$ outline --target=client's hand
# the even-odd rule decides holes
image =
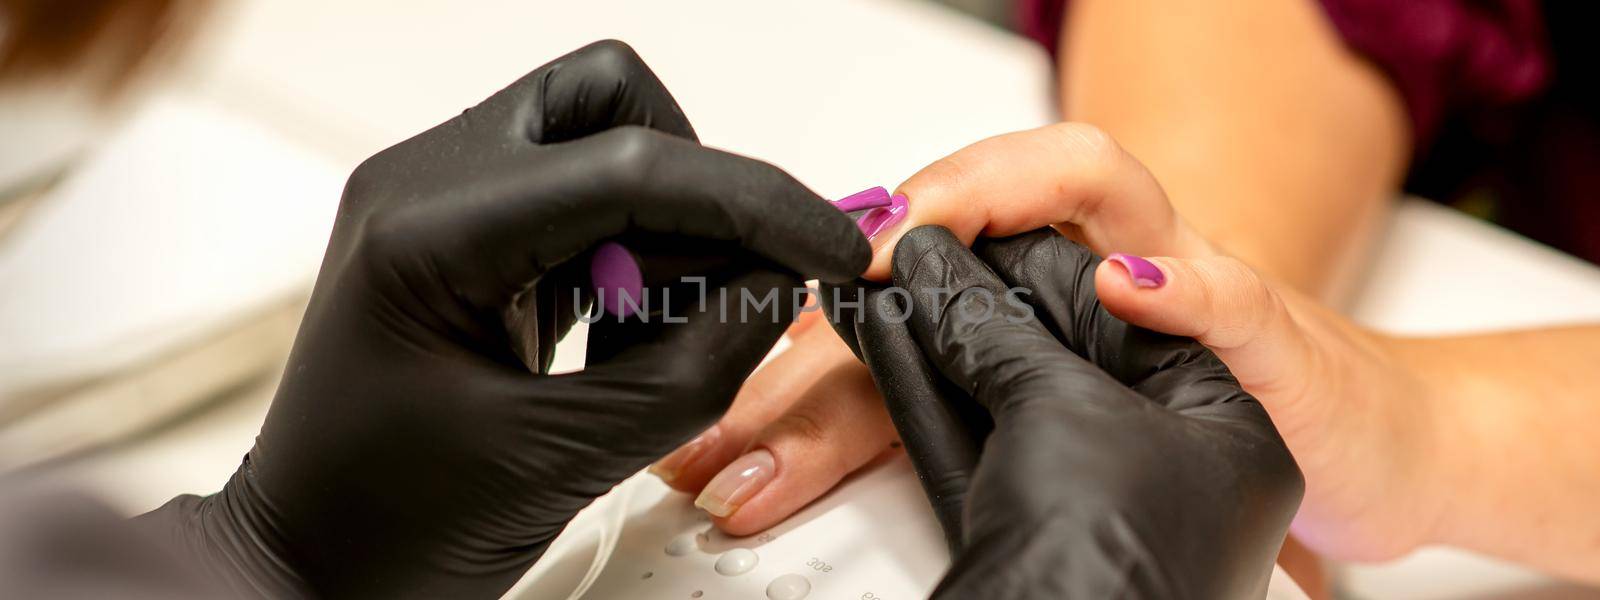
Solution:
[[[1407,365],[1407,346],[1358,326],[1223,255],[1179,218],[1153,176],[1103,132],[1087,125],[1067,123],[998,136],[969,146],[921,170],[898,189],[912,200],[902,223],[889,225],[873,241],[876,256],[866,276],[881,280],[889,274],[889,259],[902,231],[923,224],[943,224],[965,243],[981,235],[1002,236],[1050,225],[1097,253],[1154,256],[1155,273],[1130,273],[1122,264],[1142,267],[1137,256],[1121,256],[1098,267],[1097,288],[1107,310],[1133,323],[1167,333],[1192,336],[1214,350],[1269,412],[1306,475],[1307,492],[1293,531],[1317,550],[1339,558],[1378,559],[1397,556],[1429,538],[1444,485],[1423,465],[1444,446],[1445,432],[1437,431],[1433,392]],[[736,533],[749,533],[771,525],[822,493],[882,450],[895,437],[882,402],[840,340],[812,328],[794,337],[795,345],[749,379],[711,441],[674,453],[694,457],[673,485],[693,492],[744,451],[777,468],[763,480],[782,493],[742,494],[717,523]],[[723,471],[725,478],[736,481],[743,463]]]
[[[1220,361],[1193,341],[1129,326],[1106,313],[1095,299],[1092,280],[1098,258],[1054,232],[1040,231],[1005,239],[980,241],[971,252],[946,229],[927,225],[907,232],[893,255],[893,289],[867,291],[859,318],[837,323],[855,341],[889,401],[890,410],[951,542],[956,562],[934,596],[957,598],[1260,597],[1302,490],[1301,475],[1262,407],[1241,389]]]
[[[1451,445],[1434,388],[1410,366],[1417,363],[1404,341],[1367,330],[1287,287],[1270,281],[1236,259],[1223,256],[1180,258],[1123,256],[1101,264],[1095,277],[1099,297],[1109,312],[1133,324],[1196,339],[1221,357],[1244,387],[1265,405],[1307,477],[1307,495],[1292,529],[1297,539],[1323,554],[1349,560],[1382,560],[1396,557],[1435,537],[1440,504],[1451,487],[1431,465]]]
[[[1295,536],[1322,553],[1348,559],[1381,559],[1399,555],[1431,536],[1442,485],[1425,465],[1446,443],[1437,429],[1432,389],[1411,369],[1406,345],[1362,328],[1290,289],[1267,280],[1242,263],[1222,255],[1175,214],[1161,187],[1141,164],[1106,135],[1085,125],[1064,124],[1001,136],[971,146],[926,169],[900,189],[912,197],[909,225],[954,220],[957,237],[965,242],[978,235],[1007,235],[1049,223],[1109,260],[1098,265],[1095,280],[1099,300],[1113,314],[1133,324],[1171,334],[1193,337],[1220,356],[1247,391],[1265,406],[1306,476],[1306,495],[1293,529]],[[882,272],[889,248],[880,238],[871,275]],[[1138,255],[1176,258],[1139,259]]]
[[[790,333],[791,347],[762,368],[744,384],[724,419],[651,469],[672,487],[699,495],[698,503],[711,513],[717,526],[733,534],[751,534],[773,525],[815,499],[889,447],[896,435],[867,371],[827,327],[809,327],[815,315],[807,315]],[[1179,220],[1153,177],[1105,134],[1087,125],[1068,123],[995,137],[972,145],[921,170],[897,189],[911,198],[908,211],[887,223],[872,242],[878,250],[867,277],[881,281],[889,276],[888,257],[901,231],[920,224],[943,224],[967,244],[979,235],[1012,235],[1052,224],[1098,250],[1181,256],[1210,253],[1210,246]]]
[[[711,281],[736,297],[800,284],[795,273],[832,280],[853,278],[868,264],[868,246],[851,221],[790,177],[770,165],[700,146],[678,105],[631,49],[618,42],[599,42],[557,59],[461,115],[368,159],[350,177],[318,281],[277,395],[254,447],[220,494],[180,497],[140,520],[170,535],[242,596],[497,597],[512,585],[581,507],[713,422],[789,321],[789,314],[740,322],[718,317],[717,291],[674,305],[683,322],[599,321],[590,328],[587,368],[579,373],[544,376],[553,348],[589,299],[575,299],[571,289],[582,286],[587,249],[608,238],[635,232],[688,236],[732,254],[739,264]]]

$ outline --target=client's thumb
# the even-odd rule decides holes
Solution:
[[[1134,325],[1170,334],[1192,337],[1218,354],[1244,387],[1270,406],[1270,398],[1283,396],[1281,387],[1306,380],[1314,350],[1276,287],[1266,281],[1245,264],[1233,258],[1220,256],[1196,259],[1148,258],[1114,253],[1099,265],[1095,274],[1096,294],[1109,313]]]

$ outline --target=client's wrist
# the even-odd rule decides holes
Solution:
[[[1417,433],[1416,439],[1402,442],[1407,450],[1415,481],[1405,489],[1415,496],[1420,520],[1427,525],[1417,545],[1434,544],[1471,546],[1472,531],[1482,525],[1481,506],[1498,491],[1484,488],[1484,483],[1496,479],[1486,473],[1497,461],[1483,455],[1480,432],[1494,425],[1481,422],[1486,417],[1476,399],[1481,393],[1481,380],[1452,355],[1445,339],[1390,337],[1387,343],[1396,366],[1412,387],[1408,400],[1420,408],[1414,414],[1418,421],[1410,429]]]

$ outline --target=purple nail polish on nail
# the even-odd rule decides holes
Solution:
[[[881,207],[891,206],[892,200],[886,189],[880,186],[876,186],[850,195],[833,202],[838,210],[847,213]]]
[[[633,305],[624,302],[624,295],[634,303],[643,302],[643,286],[642,275],[638,262],[627,248],[617,242],[605,242],[596,248],[591,263],[591,279],[597,294],[603,294],[602,309],[615,316],[631,316]]]
[[[875,209],[862,217],[858,224],[869,239],[873,239],[881,233],[890,230],[904,219],[908,213],[908,201],[905,195],[894,195],[891,200],[891,205],[886,208]]]
[[[1146,259],[1135,255],[1119,253],[1114,253],[1107,256],[1106,259],[1122,265],[1127,272],[1135,287],[1144,288],[1156,288],[1162,286],[1165,282],[1165,275],[1158,267]]]
[[[876,208],[867,212],[858,218],[857,224],[863,235],[870,237],[880,227],[882,222],[888,215],[888,208]]]

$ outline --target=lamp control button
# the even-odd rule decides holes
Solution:
[[[802,575],[790,573],[775,578],[766,588],[766,596],[771,600],[802,600],[810,593],[811,585],[807,579]]]
[[[737,548],[720,555],[714,566],[716,572],[725,576],[734,576],[743,574],[753,569],[759,561],[757,554],[749,549]]]
[[[688,532],[679,535],[671,539],[666,545],[664,550],[667,555],[672,556],[684,556],[699,548],[701,539],[701,534],[694,532]]]

